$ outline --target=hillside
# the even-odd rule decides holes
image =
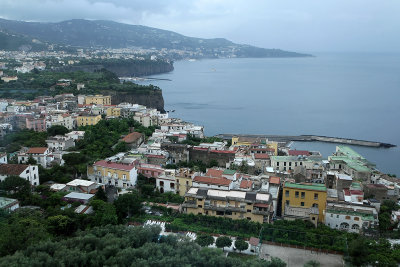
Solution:
[[[258,48],[253,46],[248,45],[236,44],[223,38],[207,39],[188,37],[174,32],[138,25],[131,25],[108,21],[97,20],[93,21],[79,19],[66,21],[55,23],[44,23],[16,21],[0,19],[0,29],[4,29],[8,31],[29,36],[44,41],[56,44],[60,44],[81,47],[104,48],[116,48],[139,47],[146,49],[158,49],[165,48],[170,50],[174,49],[188,51],[195,53],[194,57],[214,58],[217,57],[301,57],[309,55],[275,49]]]
[[[46,45],[39,41],[35,39],[26,37],[18,34],[12,34],[7,32],[0,29],[0,50],[22,51],[29,51],[34,50],[32,51],[44,50],[46,49]]]

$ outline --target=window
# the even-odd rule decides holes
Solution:
[[[304,202],[301,202],[301,206],[304,206]]]
[[[304,199],[305,197],[305,192],[301,192],[301,198]]]
[[[198,205],[198,208],[202,208],[202,205]]]
[[[251,210],[247,209],[247,212],[251,212]]]
[[[345,219],[350,220],[352,218],[350,216],[346,216]]]
[[[285,190],[285,197],[289,197],[289,190]]]
[[[331,217],[333,217],[333,214],[331,214]]]
[[[186,183],[187,187],[189,184],[189,182],[187,180]]]
[[[175,184],[174,183],[170,183],[170,187],[171,189],[175,189]]]
[[[351,229],[355,230],[359,230],[359,225],[355,224],[353,224],[351,228]]]
[[[359,217],[354,217],[355,222],[356,221],[359,221]]]
[[[277,166],[279,166],[279,162],[277,162]]]
[[[218,211],[217,210],[216,215],[223,216],[224,214],[224,212],[222,211]]]
[[[289,166],[292,166],[292,162],[289,162]]]
[[[315,217],[312,217],[312,220],[315,221]]]
[[[318,204],[317,203],[313,203],[312,207],[318,208]]]
[[[284,166],[286,166],[286,162],[284,162]]]
[[[302,162],[300,162],[300,166],[302,166]]]
[[[111,173],[109,171],[107,176],[110,177],[111,177]]]
[[[295,198],[299,198],[299,192],[297,191],[295,191]]]
[[[164,182],[162,181],[160,181],[160,186],[164,186]]]
[[[123,178],[125,181],[126,177],[126,174],[123,174]]]
[[[339,218],[339,215],[337,215],[337,218]]]
[[[286,200],[286,206],[289,206],[290,205],[290,201],[288,200]]]
[[[318,200],[318,193],[314,193],[314,200]]]

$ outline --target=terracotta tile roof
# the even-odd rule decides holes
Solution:
[[[142,134],[137,132],[133,132],[125,136],[122,140],[123,141],[127,143],[131,143],[135,142],[141,138],[142,136]]]
[[[210,150],[210,153],[226,154],[233,154],[237,153],[235,151],[227,150]]]
[[[280,177],[277,177],[271,176],[269,182],[269,183],[276,184],[280,184]]]
[[[146,157],[151,158],[166,158],[162,155],[155,155],[149,154],[147,155],[146,156]]]
[[[228,179],[224,178],[216,178],[201,176],[196,176],[193,180],[194,182],[206,184],[221,185],[225,186],[229,186],[230,185],[232,181]]]
[[[224,171],[223,170],[211,169],[211,168],[207,170],[206,176],[212,177],[216,177],[221,178]]]
[[[29,167],[29,165],[19,164],[0,164],[0,174],[3,175],[15,175],[19,176],[25,169]]]
[[[251,188],[252,184],[252,181],[244,180],[242,180],[240,184],[240,188],[247,189]]]
[[[257,159],[269,159],[269,155],[267,154],[254,154],[254,158]]]
[[[33,148],[29,148],[29,150],[25,153],[30,154],[44,154],[48,148],[46,147],[31,147]]]
[[[301,150],[289,150],[289,156],[297,156],[302,155],[309,156],[310,154],[310,152],[309,151]]]
[[[129,171],[136,167],[135,166],[124,164],[112,162],[105,161],[104,159],[93,164],[93,166],[99,166],[114,169]]]
[[[363,195],[364,194],[363,191],[359,190],[350,190],[351,195]]]

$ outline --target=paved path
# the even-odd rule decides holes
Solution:
[[[344,266],[343,263],[343,259],[342,255],[331,254],[312,252],[308,250],[293,248],[284,247],[278,246],[273,245],[263,244],[261,248],[260,257],[264,259],[270,259],[270,257],[277,257],[286,262],[288,267],[303,267],[305,263],[311,260],[315,260],[320,262],[321,266],[325,266],[340,267]]]

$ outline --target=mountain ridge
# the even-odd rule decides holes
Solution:
[[[276,49],[261,48],[244,44],[237,44],[224,38],[214,38],[210,39],[194,37],[190,37],[171,31],[140,25],[132,25],[106,20],[94,20],[76,19],[58,22],[29,22],[0,19],[0,29],[37,39],[45,42],[62,45],[67,45],[76,47],[93,48],[110,48],[114,49],[139,47],[145,49],[164,49],[185,51],[188,55],[192,54],[196,57],[203,58],[232,57],[303,57],[311,55],[292,52]]]

